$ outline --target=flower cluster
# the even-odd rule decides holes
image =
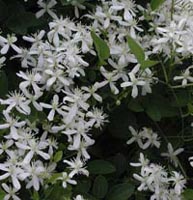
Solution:
[[[191,58],[193,51],[193,41],[192,37],[193,29],[193,0],[166,0],[158,9],[152,9],[148,4],[146,9],[132,0],[113,0],[109,1],[101,0],[93,11],[85,14],[80,18],[79,8],[86,12],[86,6],[75,0],[71,1],[67,4],[73,5],[76,19],[57,15],[56,5],[59,3],[55,0],[37,0],[38,11],[34,14],[40,20],[46,14],[49,20],[47,29],[38,31],[32,35],[27,34],[20,38],[13,34],[0,33],[0,69],[4,68],[10,55],[14,54],[10,60],[20,60],[21,65],[16,74],[19,81],[17,90],[10,91],[6,96],[0,98],[1,119],[0,124],[1,137],[0,150],[1,155],[0,170],[0,178],[3,190],[7,193],[4,198],[17,200],[21,199],[17,195],[23,187],[37,191],[57,182],[61,184],[63,188],[67,188],[68,184],[77,185],[76,176],[81,174],[89,177],[89,172],[85,166],[90,157],[88,149],[96,142],[92,136],[92,129],[101,129],[108,121],[107,116],[108,98],[112,97],[113,105],[125,98],[135,101],[139,99],[143,101],[144,96],[154,92],[154,84],[159,88],[160,84],[167,85],[171,90],[175,87],[189,87],[193,82],[192,63],[183,63],[185,59]],[[130,163],[135,167],[141,167],[140,174],[134,173],[132,177],[141,182],[138,191],[151,191],[151,200],[167,200],[171,199],[180,200],[185,187],[186,181],[179,171],[169,170],[159,165],[151,162],[140,153],[139,163]],[[131,138],[127,141],[128,146],[135,141],[140,149],[146,150],[150,147],[160,148],[162,137],[150,128],[144,127],[137,131],[130,125]],[[172,167],[179,168],[179,162],[177,155],[184,151],[184,147],[175,150],[166,136],[168,152],[160,155],[169,159]],[[103,59],[99,47],[98,42],[106,48],[108,56]],[[92,81],[87,79],[89,69],[95,71],[96,77]],[[176,64],[184,64],[182,74],[180,74],[181,68],[172,71]],[[82,195],[77,195],[73,200],[83,200]],[[142,111],[146,111],[145,104],[141,103]],[[61,170],[57,173],[58,162],[60,162]],[[162,66],[158,69],[153,67],[158,63]],[[181,81],[181,85],[173,86],[177,81]],[[193,166],[192,157],[189,157],[190,165]],[[131,46],[128,37],[134,41]],[[184,117],[180,107],[181,118]],[[18,45],[21,39],[23,46]],[[100,62],[96,63],[97,55]],[[170,96],[169,92],[164,96]],[[97,38],[97,42],[93,35]]]
[[[140,175],[135,173],[133,174],[134,178],[140,182],[141,183],[139,187],[138,188],[139,191],[144,191],[148,190],[152,192],[152,194],[150,198],[151,200],[164,199],[162,200],[173,199],[180,200],[181,198],[181,194],[184,190],[186,182],[186,181],[183,176],[179,173],[175,171],[173,171],[170,175],[165,168],[160,165],[154,163],[150,163],[150,161],[144,157],[144,156],[141,152],[140,154],[139,163],[131,163],[132,166],[137,167],[141,167],[140,174]]]

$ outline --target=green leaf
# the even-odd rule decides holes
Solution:
[[[155,66],[156,65],[160,62],[152,60],[151,60],[147,59],[149,60],[145,60],[141,62],[141,68],[144,69]]]
[[[0,199],[4,199],[4,198],[6,194],[1,188],[0,190]]]
[[[91,174],[108,174],[112,173],[116,171],[116,169],[110,162],[103,160],[94,160],[88,163],[88,169]]]
[[[60,161],[61,161],[61,160],[63,156],[63,152],[61,151],[60,151],[56,152],[56,154],[54,156],[54,162],[56,162],[56,163]]]
[[[0,71],[0,97],[2,97],[6,95],[8,91],[8,81],[6,73],[4,71]]]
[[[81,180],[77,181],[77,184],[75,188],[74,189],[75,192],[79,194],[83,194],[88,192],[90,190],[91,186],[91,180],[87,179],[85,180]]]
[[[62,5],[66,6],[69,5],[76,5],[77,3],[80,4],[81,3],[82,4],[86,1],[84,0],[60,0]]]
[[[145,111],[150,118],[155,121],[159,121],[162,119],[160,118],[169,117],[173,117],[179,114],[179,111],[177,107],[173,107],[172,104],[172,103],[168,98],[163,95],[163,96],[158,94],[159,90],[157,90],[156,92],[156,96],[155,94],[149,95],[150,96],[144,98],[142,104],[143,102],[143,106],[145,110]],[[160,93],[161,95],[161,90]]]
[[[128,36],[127,40],[128,42],[129,47],[131,51],[135,56],[139,63],[144,62],[145,58],[145,54],[142,48],[141,47],[132,37]]]
[[[143,112],[144,110],[143,105],[142,107],[141,101],[140,103],[137,99],[133,99],[133,97],[128,104],[128,108],[133,111],[136,112]]]
[[[181,200],[192,200],[193,198],[193,189],[186,189],[183,193],[182,197],[183,195],[183,199]]]
[[[112,187],[107,196],[107,199],[105,200],[128,200],[128,198],[132,196],[134,192],[135,187],[133,187],[135,186],[129,183],[121,183],[123,184],[119,184]]]
[[[95,178],[92,191],[94,196],[100,199],[100,198],[104,198],[107,193],[108,189],[108,182],[104,176],[98,175],[100,176],[98,176]]]
[[[33,194],[33,200],[40,200],[40,199],[39,195],[37,191],[34,191]]]
[[[94,31],[91,31],[91,36],[93,40],[94,44],[95,47],[97,52],[100,63],[100,65],[102,65],[106,64],[105,60],[109,58],[110,54],[110,51],[108,46],[107,43],[98,36],[96,35]]]
[[[159,8],[165,1],[166,0],[151,0],[150,7],[151,5],[151,8],[153,11]]]
[[[6,4],[1,0],[0,1],[0,21],[4,20],[8,15],[8,9]]]
[[[17,14],[13,15],[10,16],[6,22],[7,27],[12,31],[17,34],[21,34],[22,35],[26,34],[29,27],[38,25],[39,23],[38,19],[36,19],[35,15],[33,13],[29,12],[18,12]]]
[[[68,185],[68,187],[64,189],[61,184],[62,183],[53,185],[50,187],[45,191],[46,195],[47,198],[44,199],[49,200],[54,200],[52,199],[60,200],[64,200],[71,199],[72,189],[72,187]]]

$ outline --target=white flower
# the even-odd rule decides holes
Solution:
[[[108,122],[107,118],[106,120],[107,116],[104,112],[103,114],[103,111],[97,108],[93,108],[93,110],[88,112],[88,113],[85,115],[91,119],[87,122],[87,126],[88,124],[91,128],[94,125],[95,128],[100,128],[105,124],[103,123]]]
[[[167,157],[171,160],[170,161],[174,163],[175,167],[179,166],[178,165],[178,160],[177,155],[178,155],[185,150],[183,148],[179,148],[175,150],[173,148],[171,144],[172,143],[168,143],[168,153],[162,153],[161,155],[165,157]]]
[[[13,139],[17,140],[19,137],[17,130],[19,128],[23,127],[26,123],[27,122],[23,121],[18,122],[18,119],[15,119],[11,117],[8,113],[4,112],[3,113],[3,114],[5,118],[5,123],[0,125],[0,131],[1,129],[5,129],[9,128],[10,130],[10,135]]]
[[[173,182],[174,188],[175,193],[179,195],[180,195],[185,187],[186,181],[182,175],[180,173],[173,171],[173,178],[172,176],[169,180]]]
[[[41,89],[40,88],[37,84],[41,82],[39,81],[43,78],[42,77],[39,73],[31,72],[25,72],[25,73],[21,71],[18,74],[17,72],[17,76],[25,80],[21,82],[19,86],[19,88],[25,93],[23,94],[27,93],[27,88],[31,86],[32,87],[34,92],[35,92],[35,95],[39,95],[41,93]]]
[[[8,105],[8,106],[5,111],[8,113],[10,113],[14,107],[17,111],[23,114],[28,115],[31,113],[31,110],[29,106],[29,102],[28,102],[23,94],[15,91],[14,92],[10,92],[10,94],[6,96],[8,97],[8,98],[4,100],[0,99],[0,103],[3,105]]]
[[[192,83],[193,81],[193,76],[191,74],[190,70],[191,68],[192,70],[193,66],[188,67],[184,72],[183,72],[181,76],[175,76],[174,78],[175,82],[177,80],[182,80],[182,86],[186,86],[188,82],[188,81]]]
[[[2,187],[6,192],[7,193],[4,198],[3,200],[7,200],[11,199],[16,200],[22,200],[15,194],[19,191],[17,190],[19,189],[10,187],[6,184],[4,183],[3,182]]]
[[[152,129],[144,127],[141,133],[146,141],[145,140],[145,144],[143,146],[144,149],[146,149],[150,146],[154,146],[158,148],[160,147],[160,144],[158,135],[152,131]]]
[[[74,175],[79,174],[83,174],[87,176],[89,175],[88,169],[87,171],[84,166],[86,164],[78,157],[76,157],[76,158],[70,161],[66,160],[63,160],[63,162],[69,165],[68,169],[69,168],[72,170],[69,175],[70,178],[71,176],[71,179]]]
[[[38,0],[37,4],[38,4],[41,9],[42,10],[40,10],[36,13],[36,17],[39,18],[45,14],[46,12],[53,18],[57,18],[57,16],[52,10],[52,8],[58,3],[54,0],[49,0],[45,2],[42,1],[44,0]]]
[[[86,200],[82,197],[84,196],[78,195],[73,199],[76,200]]]
[[[100,88],[100,85],[96,82],[95,84],[89,87],[83,86],[84,87],[80,88],[88,93],[84,94],[87,99],[89,99],[91,96],[95,99],[100,102],[102,102],[102,97],[95,92]]]
[[[65,172],[63,172],[61,177],[57,178],[57,180],[62,180],[62,184],[63,188],[66,188],[67,187],[67,183],[74,185],[78,184],[77,183],[76,181],[71,179],[71,177],[69,177],[69,175]]]
[[[49,121],[53,121],[54,120],[55,112],[59,113],[60,115],[65,116],[65,112],[61,109],[61,105],[59,101],[59,96],[56,94],[55,94],[52,101],[51,105],[49,104],[44,103],[40,103],[41,106],[45,108],[51,109],[51,110],[48,115],[48,117],[47,117]]]
[[[32,163],[28,165],[24,165],[26,175],[28,176],[26,188],[28,189],[32,187],[37,191],[40,189],[40,184],[44,183],[43,182],[42,177],[41,177],[45,170],[41,161],[35,161],[37,162],[32,162]]]
[[[7,38],[5,38],[1,36],[0,37],[0,46],[2,46],[2,48],[0,52],[2,53],[0,54],[6,54],[11,46],[17,53],[21,53],[21,49],[19,48],[14,44],[17,40],[16,36],[14,35],[9,35],[8,33]]]
[[[23,164],[29,164],[35,154],[39,155],[40,156],[46,160],[50,159],[50,155],[49,154],[44,152],[43,150],[47,148],[48,144],[47,141],[37,141],[33,138],[28,141],[28,144],[25,144],[20,142],[16,142],[16,146],[20,149],[25,150],[29,150],[29,152],[28,152],[23,160]]]
[[[128,145],[131,144],[136,141],[138,143],[139,147],[143,149],[142,136],[141,132],[137,132],[132,126],[129,126],[129,129],[132,135],[132,136],[127,142]]]
[[[129,21],[133,19],[133,17],[134,17],[137,15],[135,14],[136,10],[136,6],[134,1],[132,0],[120,0],[122,1],[113,0],[112,2],[112,6],[110,7],[112,10],[121,11],[119,10],[124,10],[124,20]]]
[[[19,190],[21,187],[21,185],[18,179],[19,179],[20,176],[23,172],[23,170],[15,165],[16,164],[8,163],[3,163],[5,164],[0,164],[0,170],[7,172],[5,173],[4,174],[0,176],[0,180],[3,180],[9,177],[11,177],[12,182],[14,187],[15,188]]]
[[[131,95],[134,99],[135,98],[138,96],[138,87],[136,86],[143,86],[145,85],[145,81],[141,80],[140,78],[136,77],[136,73],[139,71],[139,67],[140,67],[138,64],[137,67],[136,65],[130,73],[129,72],[130,81],[124,82],[121,84],[121,87],[132,87],[132,91]]]

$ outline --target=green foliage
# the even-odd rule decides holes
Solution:
[[[159,63],[156,61],[150,60],[145,58],[145,54],[143,49],[141,47],[132,37],[128,36],[127,40],[128,42],[129,48],[130,46],[131,51],[135,56],[137,60],[140,64],[141,68],[143,69],[155,66],[155,65]]]
[[[107,193],[108,189],[108,182],[106,178],[104,176],[100,175],[96,177],[94,181],[93,186],[92,192],[95,197],[99,199],[104,198]]]
[[[6,95],[8,91],[8,81],[6,73],[2,70],[0,72],[0,97],[2,97]]]
[[[151,4],[150,2],[151,8],[153,11],[159,8],[165,1],[166,0],[151,0]]]
[[[62,160],[63,155],[63,151],[57,151],[59,152],[55,152],[57,153],[55,154],[53,159],[55,163],[56,161],[56,163]]]
[[[107,196],[106,200],[128,200],[129,196],[130,198],[131,196],[134,192],[135,186],[134,188],[133,184],[127,183],[121,183],[123,184],[119,184],[112,187]]]
[[[103,160],[94,160],[88,163],[88,169],[91,174],[110,174],[116,171],[116,169],[110,162]]]
[[[183,200],[192,200],[193,198],[193,189],[186,189],[183,194]]]
[[[91,35],[96,49],[99,60],[99,65],[103,65],[106,64],[105,60],[109,58],[110,54],[110,51],[108,46],[106,42],[98,36],[96,34],[94,31],[91,31]]]

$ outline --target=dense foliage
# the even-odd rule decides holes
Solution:
[[[119,0],[24,0],[0,0],[0,137],[0,199],[24,200],[28,199],[35,200],[133,200],[189,200],[193,199],[192,179],[193,155],[193,132],[192,128],[193,102],[193,65],[192,61],[193,47],[193,0],[153,0],[149,1]]]

